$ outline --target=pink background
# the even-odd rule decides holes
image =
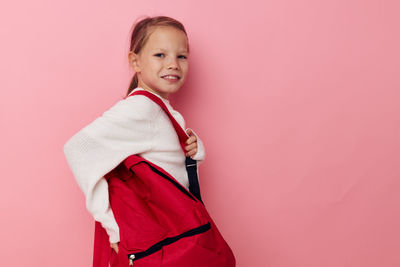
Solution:
[[[188,32],[192,53],[188,80],[171,102],[185,117],[188,126],[194,129],[205,143],[207,156],[199,171],[203,197],[208,209],[236,256],[239,267],[400,267],[400,155],[400,73],[399,2],[376,0],[297,1],[293,0],[272,1],[52,1],[37,0],[2,3],[0,10],[1,47],[0,78],[1,168],[2,180],[0,196],[1,213],[0,250],[1,266],[80,267],[92,266],[94,221],[86,210],[83,197],[66,163],[62,148],[68,138],[107,109],[124,95],[132,74],[127,62],[130,26],[141,15],[169,15],[183,22]]]

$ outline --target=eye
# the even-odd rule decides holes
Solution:
[[[158,57],[160,55],[165,55],[162,53],[158,53],[153,56],[157,56]]]
[[[183,57],[184,59],[188,58],[186,56],[182,55],[178,57]]]

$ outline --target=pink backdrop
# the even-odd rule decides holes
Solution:
[[[98,116],[124,95],[132,74],[127,62],[130,28],[134,20],[141,15],[169,15],[183,22],[188,31],[192,53],[188,81],[171,102],[185,117],[188,126],[194,129],[205,143],[207,156],[199,171],[203,197],[208,209],[236,256],[239,267],[400,267],[400,178],[400,101],[399,2],[376,0],[297,1],[293,0],[273,1],[61,1],[25,1],[3,3],[0,12],[1,45],[0,80],[1,165],[2,179],[0,198],[1,211],[0,248],[1,266],[88,267],[92,261],[94,222],[86,210],[83,197],[65,161],[61,147],[71,135]]]

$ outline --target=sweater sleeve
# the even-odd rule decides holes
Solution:
[[[91,213],[95,220],[100,222],[109,236],[109,242],[115,243],[120,241],[119,233],[119,229],[109,203],[108,184],[104,176],[126,158],[130,155],[141,153],[151,150],[153,145],[153,139],[154,125],[153,120],[161,108],[153,104],[144,96],[139,95],[121,100],[100,116],[75,134],[64,144],[63,150],[69,166],[72,171],[77,183],[84,194],[86,199],[86,208]]]

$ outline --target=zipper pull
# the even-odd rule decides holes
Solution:
[[[134,254],[130,254],[129,257],[129,266],[133,266],[133,260],[135,257],[135,255]]]

